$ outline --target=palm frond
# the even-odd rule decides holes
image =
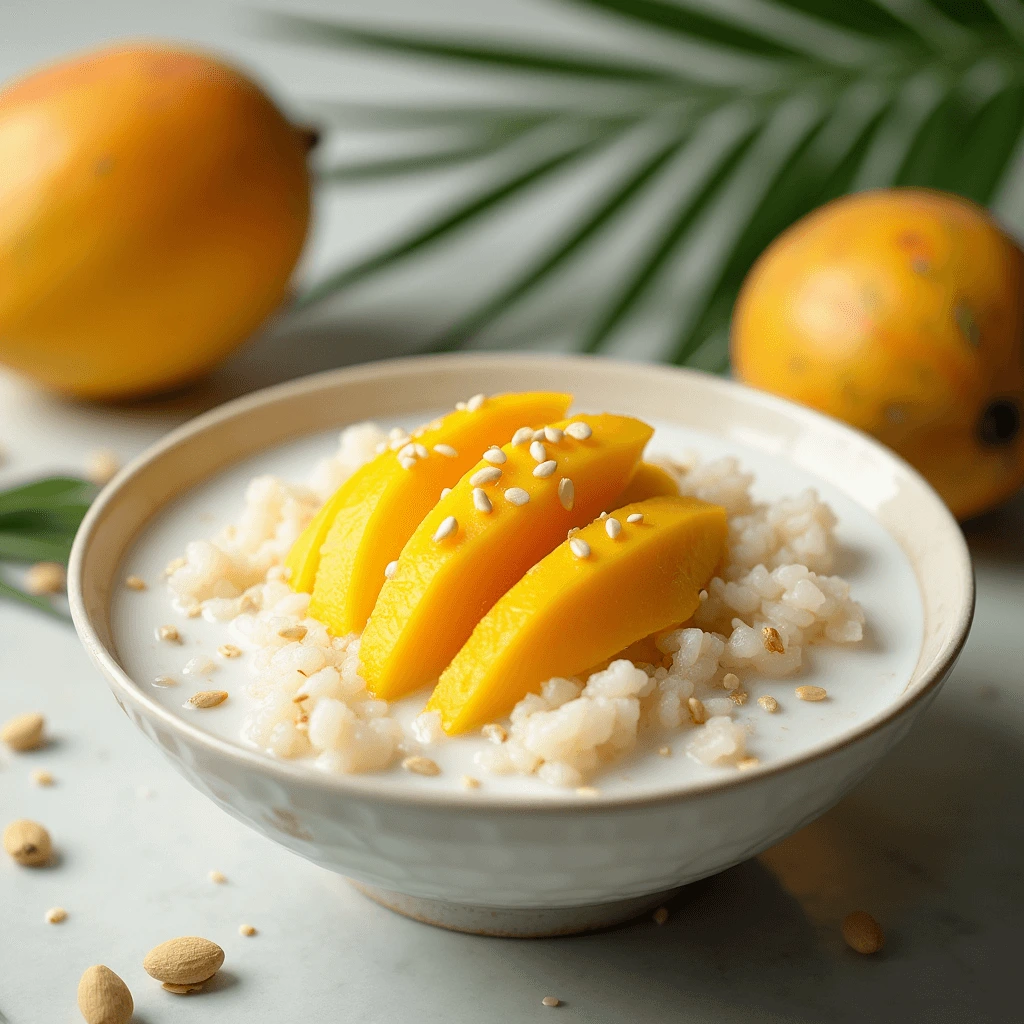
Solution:
[[[730,312],[744,277],[758,255],[782,229],[822,203],[857,188],[909,184],[942,188],[986,204],[997,202],[1004,181],[1022,179],[1017,164],[1024,152],[1024,4],[1019,0],[764,0],[716,5],[699,0],[548,0],[583,17],[630,29],[613,52],[592,52],[577,46],[403,31],[274,14],[274,31],[303,44],[373,53],[385,60],[417,59],[425,69],[465,68],[530,83],[520,104],[320,104],[326,119],[336,125],[405,139],[404,149],[323,168],[324,186],[455,170],[480,177],[475,189],[429,214],[418,227],[312,286],[299,301],[304,307],[342,292],[414,257],[487,229],[491,215],[574,175],[589,182],[592,161],[630,147],[616,147],[621,138],[648,138],[624,160],[610,184],[586,186],[578,214],[490,294],[429,341],[431,350],[468,346],[541,291],[555,298],[559,282],[615,244],[615,232],[634,211],[661,210],[617,277],[594,288],[591,310],[574,326],[578,348],[600,352],[631,328],[660,287],[680,280],[678,309],[665,307],[664,355],[676,361],[723,369]],[[785,139],[778,135],[783,113],[802,105],[813,113]],[[746,119],[727,140],[714,127],[740,110]],[[685,182],[680,176],[704,159],[704,172]],[[644,47],[645,32],[658,46]]]

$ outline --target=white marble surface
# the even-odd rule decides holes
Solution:
[[[1017,952],[1024,899],[1024,776],[1024,639],[1020,612],[1024,598],[1024,496],[1009,506],[968,527],[979,582],[977,624],[958,668],[922,724],[886,763],[830,814],[762,856],[692,888],[672,904],[666,926],[644,921],[610,933],[568,940],[516,942],[448,934],[397,917],[361,898],[343,882],[251,834],[186,786],[130,726],[87,661],[71,629],[10,605],[0,605],[0,719],[31,707],[46,713],[54,739],[46,749],[27,755],[0,754],[0,817],[34,817],[50,827],[61,856],[53,868],[31,872],[0,861],[0,1023],[37,1024],[75,1020],[74,991],[84,966],[103,961],[123,976],[135,993],[138,1022],[422,1022],[534,1021],[547,1013],[575,1021],[786,1022],[1005,1022],[1019,1017]],[[0,481],[78,467],[89,449],[110,445],[125,458],[198,409],[253,386],[400,347],[416,297],[386,316],[373,313],[372,298],[347,310],[340,328],[280,328],[188,396],[134,407],[94,408],[55,403],[0,375],[0,442],[9,454]],[[233,8],[203,0],[1,1],[0,78],[69,49],[121,35],[166,34],[220,46],[254,64],[279,89],[301,98],[372,81],[359,61],[345,64],[251,37]],[[419,201],[412,191],[396,203],[371,190],[323,205],[307,270],[364,247]],[[150,945],[183,932],[204,934],[224,945],[228,960],[214,989],[184,1002],[163,992],[142,972],[141,958]],[[889,941],[884,955],[864,960],[844,948],[837,923],[854,908],[867,908],[884,923]],[[432,7],[467,22],[522,26],[540,4],[448,1]],[[36,766],[51,770],[58,784],[41,790],[28,777]],[[403,5],[349,2],[344,7],[378,14]],[[45,910],[59,904],[70,914],[61,926],[44,923]],[[451,290],[434,295],[434,315],[443,315]],[[566,1001],[557,1011],[539,1005],[548,993]],[[243,921],[260,929],[251,939],[236,933]],[[211,868],[226,873],[226,886],[207,881]]]

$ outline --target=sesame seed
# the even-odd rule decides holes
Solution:
[[[571,527],[567,532],[567,539],[571,538],[580,532],[580,527]]]
[[[494,466],[490,466],[481,469],[475,473],[470,478],[470,484],[475,487],[493,483],[500,479],[502,472],[500,468]]]
[[[404,445],[398,452],[398,458],[413,458],[417,457],[416,446],[411,442]]]
[[[563,439],[564,433],[562,429],[551,426],[544,426],[543,431],[545,440],[553,444],[560,443]]]
[[[453,516],[447,516],[442,521],[436,530],[432,538],[436,542],[440,542],[458,531],[458,524],[457,519]]]
[[[513,435],[510,443],[514,446],[519,446],[533,440],[533,429],[528,427],[520,427]]]
[[[540,441],[535,441],[531,443],[529,451],[531,456],[536,462],[541,463],[547,461],[547,453],[545,445]]]
[[[402,767],[407,771],[425,776],[438,776],[442,771],[435,761],[423,756],[416,755],[408,757],[402,761]]]
[[[233,658],[240,657],[243,653],[241,649],[235,645],[231,644],[224,644],[218,647],[217,652],[220,656],[228,659]]]
[[[428,450],[422,443],[416,442],[413,446],[415,454],[418,458],[423,459],[428,458],[429,454]]]
[[[544,441],[544,429],[538,429],[533,431],[532,436],[532,441]]]
[[[44,769],[36,769],[31,774],[31,778],[34,783],[40,786],[48,787],[53,785],[55,781],[54,776],[48,771]]]
[[[481,408],[487,397],[481,393],[473,396],[467,401],[466,406],[467,411],[474,412]]]
[[[46,922],[52,924],[56,924],[64,922],[68,916],[65,909],[60,907],[53,907],[46,912],[45,917]]]
[[[592,428],[586,423],[577,421],[569,424],[565,429],[564,433],[577,440],[583,441],[589,439],[592,435]]]
[[[143,579],[136,575],[129,575],[124,582],[125,587],[131,590],[138,591],[143,591],[147,589],[147,585]]]
[[[240,935],[244,937],[249,937],[254,936],[257,932],[256,928],[250,924],[241,924],[238,930]]]
[[[779,654],[784,653],[785,649],[780,634],[776,628],[768,626],[762,628],[763,645],[766,651]]]
[[[493,446],[483,453],[483,459],[488,462],[497,465],[503,464],[507,461],[507,457],[503,451],[496,446]]]
[[[178,629],[172,625],[163,625],[158,628],[157,635],[159,640],[168,642],[182,644],[182,638]]]
[[[464,789],[469,790],[480,788],[481,783],[477,778],[467,775],[463,775],[461,779],[461,784]]]
[[[558,486],[558,497],[564,509],[569,510],[573,510],[575,495],[574,485],[571,479],[566,477],[561,479]]]
[[[703,589],[699,592],[698,597],[701,604],[707,601],[709,597],[708,591],[705,589]]]
[[[642,523],[644,519],[644,515],[641,513],[634,513],[627,516],[626,522],[630,524],[637,524]]]
[[[695,697],[688,698],[688,706],[691,719],[695,725],[700,725],[706,723],[706,711],[703,702]]]
[[[599,520],[604,520],[608,518],[608,514],[606,511],[602,511],[599,516]]]
[[[568,541],[571,552],[578,558],[583,559],[589,558],[591,551],[589,544],[586,541],[579,537],[574,537]]]
[[[227,882],[227,878],[223,873],[218,870],[211,870],[208,875],[210,881],[215,884],[224,884]]]
[[[410,440],[407,436],[403,435],[403,436],[393,439],[388,444],[388,448],[392,451],[397,451],[404,447]]]
[[[224,702],[228,697],[228,692],[220,690],[199,691],[187,700],[187,705],[199,709],[207,709],[215,707]]]
[[[460,401],[456,403],[455,407],[457,411],[467,411],[467,403],[463,401]]]
[[[413,457],[401,456],[397,459],[400,465],[403,469],[410,470],[415,466],[417,460]]]
[[[505,490],[504,494],[505,498],[512,504],[518,506],[522,506],[528,503],[530,499],[529,493],[521,487],[513,487]]]
[[[392,560],[385,566],[384,573],[386,579],[391,579],[396,573],[398,566],[398,560]]]
[[[153,685],[163,687],[167,687],[177,685],[176,681],[173,677],[166,675],[159,675],[153,679]]]
[[[615,539],[620,535],[622,528],[621,523],[613,517],[610,517],[605,520],[605,530],[609,538]]]
[[[436,453],[448,458],[456,458],[458,455],[458,451],[450,445],[441,443],[433,445],[433,449]]]
[[[554,996],[544,996],[541,1002],[544,1007],[557,1007],[561,1005],[561,1002],[559,998]]]
[[[811,685],[804,685],[796,688],[795,693],[800,700],[813,702],[822,701],[827,697],[827,692],[824,688]]]
[[[774,713],[778,711],[779,705],[777,699],[770,695],[764,695],[759,697],[757,703],[766,711],[770,713]]]
[[[669,920],[669,913],[666,907],[660,907],[653,913],[652,918],[655,924],[659,925],[663,925]]]
[[[533,476],[539,478],[547,478],[553,475],[557,467],[557,462],[553,459],[540,463],[533,471]]]
[[[379,442],[375,447],[375,451],[377,454],[381,454],[388,450],[388,446],[386,442]]]
[[[404,428],[396,426],[391,428],[388,433],[388,438],[392,441],[400,439],[407,439],[407,434]]]
[[[486,514],[491,512],[493,507],[488,496],[481,488],[477,487],[472,490],[472,499],[474,507],[479,511]]]
[[[289,641],[300,641],[306,637],[308,631],[307,627],[300,624],[296,624],[279,630],[277,635],[282,638]]]
[[[452,489],[449,487],[447,487],[442,489],[440,496],[442,500],[450,494]]]

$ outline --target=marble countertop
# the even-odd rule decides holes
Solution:
[[[83,967],[102,961],[121,974],[135,995],[137,1024],[277,1022],[528,1022],[555,1012],[564,1021],[797,1022],[1003,1022],[1020,1017],[1015,982],[1024,898],[1024,628],[1024,495],[967,528],[978,577],[977,621],[960,664],[922,723],[885,763],[829,814],[759,857],[688,889],[669,905],[670,919],[661,927],[646,919],[607,933],[564,940],[509,941],[447,933],[399,917],[362,898],[343,880],[295,857],[237,824],[178,778],[116,706],[70,628],[12,604],[0,604],[0,720],[29,708],[45,712],[53,740],[41,751],[15,756],[0,751],[0,805],[5,819],[28,816],[48,825],[61,854],[54,867],[27,872],[0,858],[0,1024],[40,1024],[76,1020],[75,989]],[[370,330],[278,327],[241,354],[201,387],[170,400],[110,409],[55,402],[0,374],[0,483],[82,466],[89,450],[109,446],[125,460],[193,413],[243,391],[305,372],[399,349],[402,331]],[[39,0],[30,7],[6,0],[0,51],[0,78],[67,50],[119,35],[172,34],[221,46],[257,64],[272,83],[309,96],[327,67],[240,31],[237,10],[219,3],[98,0],[87,5]],[[142,956],[157,941],[189,933],[206,935],[224,946],[228,961],[210,991],[183,1001],[164,992],[142,972]],[[363,204],[322,209],[307,272],[362,244],[371,229]],[[838,922],[852,909],[867,909],[884,924],[888,945],[879,957],[861,958],[843,945]],[[36,767],[52,771],[56,785],[40,788],[29,778]],[[43,914],[54,905],[68,909],[64,924],[47,925]],[[353,209],[365,211],[352,232],[343,223]],[[540,1005],[545,994],[564,1000],[555,1011]],[[242,922],[259,929],[253,938],[238,935]],[[223,871],[226,884],[211,883],[209,871]]]

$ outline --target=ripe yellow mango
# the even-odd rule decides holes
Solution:
[[[664,496],[625,506],[607,519],[591,523],[540,561],[490,609],[440,678],[427,707],[440,712],[446,732],[461,733],[508,715],[516,703],[551,677],[572,677],[603,661],[640,638],[690,618],[699,603],[699,594],[725,555],[727,524],[725,510],[694,498]],[[606,524],[614,518],[622,527],[613,539]],[[643,514],[642,522],[627,522],[634,514]]]
[[[580,439],[567,432],[559,441],[506,445],[488,461],[481,461],[429,512],[399,556],[395,573],[384,585],[362,637],[360,655],[368,688],[379,698],[394,699],[434,681],[468,639],[478,621],[527,570],[565,539],[568,530],[592,519],[629,482],[653,429],[634,418],[604,414],[580,416],[553,426],[589,436]]]
[[[617,508],[636,502],[646,500],[653,497],[679,495],[679,487],[674,477],[666,470],[655,464],[646,461],[641,463],[623,493],[619,495],[616,504]]]
[[[337,636],[358,631],[365,625],[385,578],[384,569],[398,555],[427,512],[437,503],[442,489],[454,485],[478,460],[488,445],[505,443],[521,426],[536,427],[563,418],[573,398],[568,393],[528,392],[493,396],[471,409],[458,409],[444,417],[436,427],[415,431],[411,442],[428,455],[403,454],[404,447],[383,453],[352,475],[321,510],[308,529],[298,538],[286,561],[294,589],[312,593],[311,613],[325,622]]]

